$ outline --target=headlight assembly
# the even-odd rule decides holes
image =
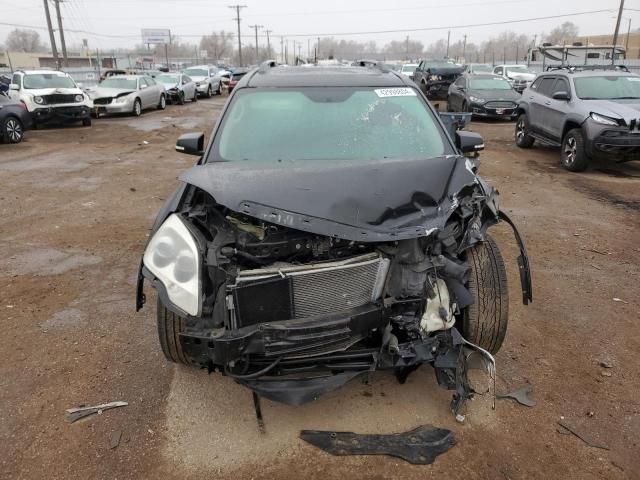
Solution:
[[[484,99],[470,95],[469,98],[471,102],[479,104],[483,104],[485,101]]]
[[[127,103],[129,100],[129,96],[127,95],[122,95],[124,96],[117,97],[115,100],[116,103]]]
[[[620,125],[619,121],[615,119],[602,115],[595,113],[592,112],[590,116],[592,120],[596,121],[595,122],[603,125],[618,126]]]
[[[44,100],[42,96],[35,96],[34,95],[33,100],[36,104],[43,104],[44,102]]]
[[[200,295],[200,255],[194,238],[178,215],[172,214],[156,232],[148,244],[143,257],[144,266],[165,286],[169,300],[175,305],[189,314],[195,316],[199,315],[201,306]]]
[[[84,100],[84,96],[81,94],[79,94],[74,97],[76,103],[77,102],[82,102]]]

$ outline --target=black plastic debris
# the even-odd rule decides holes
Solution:
[[[305,430],[301,431],[300,438],[309,443],[333,455],[389,455],[403,459],[412,464],[431,464],[437,456],[449,450],[456,442],[454,435],[450,430],[438,428],[428,425],[424,425],[408,432],[392,434],[358,434],[351,432],[340,432]]]

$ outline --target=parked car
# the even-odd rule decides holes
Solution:
[[[209,98],[215,94],[221,95],[225,86],[221,75],[224,71],[214,66],[206,65],[200,65],[187,68],[182,72],[195,81],[198,94],[207,98]]]
[[[532,83],[536,76],[536,74],[530,70],[524,65],[499,65],[494,68],[493,73],[501,76],[511,83],[516,91],[520,93]]]
[[[14,72],[9,93],[10,98],[16,101],[23,102],[31,115],[35,128],[40,124],[51,122],[81,122],[85,126],[91,126],[91,111],[92,103],[89,97],[78,87],[73,79],[67,73],[49,70],[19,70]]]
[[[159,75],[155,78],[156,82],[162,84],[165,88],[168,99],[179,104],[184,104],[186,99],[196,102],[198,98],[195,82],[188,76],[182,73],[167,73]]]
[[[412,80],[414,80],[414,73],[416,69],[418,66],[418,64],[403,64],[401,68],[400,72],[404,75],[408,77]]]
[[[231,73],[230,82],[229,80],[228,87],[228,91],[231,92],[235,87],[240,80],[248,73],[249,69],[241,68],[235,68]]]
[[[584,171],[594,157],[621,162],[640,160],[640,76],[628,72],[605,69],[579,70],[558,70],[541,74],[529,88],[525,90],[519,103],[515,134],[516,144],[522,148],[531,148],[536,140],[544,144],[560,147],[561,165],[571,171]]]
[[[10,88],[11,80],[11,79],[8,75],[0,74],[0,94],[7,93],[7,96]]]
[[[31,127],[32,121],[31,116],[27,110],[24,103],[14,100],[3,94],[0,94],[0,140],[6,143],[19,143],[23,139],[25,130]]]
[[[100,76],[101,81],[113,76],[124,75],[128,75],[126,74],[130,73],[125,70],[121,69],[105,69],[107,70],[103,70]]]
[[[90,92],[93,100],[95,117],[105,113],[129,113],[135,116],[140,116],[143,110],[151,108],[166,109],[166,94],[164,86],[147,75],[120,75],[108,78],[99,83],[97,87]]]
[[[464,69],[465,73],[472,74],[492,74],[494,70],[494,67],[488,64],[472,63],[464,65]]]
[[[138,277],[137,308],[143,307],[145,280],[158,291],[157,317],[160,345],[167,360],[208,369],[232,377],[261,397],[293,405],[300,405],[375,369],[391,369],[402,381],[421,364],[433,364],[440,386],[454,390],[453,412],[473,393],[466,380],[466,359],[473,350],[490,363],[503,342],[508,324],[507,276],[498,246],[486,230],[500,221],[514,225],[498,207],[498,193],[476,174],[479,163],[462,155],[475,155],[484,143],[478,134],[458,130],[452,138],[445,131],[437,113],[414,83],[401,74],[373,68],[349,67],[261,67],[259,73],[246,75],[236,85],[206,147],[203,133],[184,134],[176,143],[177,151],[201,157],[195,166],[180,175],[182,183],[159,212],[145,248]],[[531,301],[530,274],[524,245],[518,235],[523,302]]]
[[[447,99],[447,105],[448,111],[456,111],[469,112],[476,116],[491,117],[504,117],[515,118],[517,111],[517,103],[522,96],[515,91],[510,83],[501,76],[490,74],[469,75],[465,74],[457,79],[449,88]]]
[[[445,60],[425,60],[420,62],[414,73],[414,80],[422,89],[428,97],[434,97],[446,96],[449,87],[464,71],[463,67],[449,62]]]

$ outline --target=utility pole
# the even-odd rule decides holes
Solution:
[[[55,4],[58,25],[60,38],[61,46],[63,57],[63,61],[64,67],[68,67],[68,59],[64,34],[61,15],[60,10],[60,0],[54,0]]]
[[[407,34],[405,42],[406,57],[405,60],[409,60],[409,37]]]
[[[240,11],[242,8],[246,8],[246,5],[241,5],[237,5],[229,6],[227,7],[236,10],[236,18],[233,20],[236,20],[237,24],[238,44],[239,66],[243,66],[242,56],[241,43],[241,33],[240,26],[241,20],[240,15]]]
[[[450,38],[450,29],[448,32],[447,43],[446,54],[446,58],[450,57],[449,56]]]
[[[631,18],[628,18],[628,27],[626,39],[625,48],[625,56],[628,51],[629,45],[629,40],[631,24]]]
[[[286,63],[285,59],[284,50],[284,37],[282,36],[280,36],[280,46],[281,44],[280,60],[282,63]]]
[[[43,0],[45,12],[49,33],[50,40],[52,51],[53,56],[55,60],[56,68],[60,69],[60,63],[57,50],[55,41],[55,37],[53,31],[50,13],[49,9],[48,0]]]
[[[463,55],[462,55],[465,62],[466,64],[466,50],[467,38],[467,34],[465,34],[463,38],[464,38],[463,43]]]
[[[267,44],[268,52],[267,56],[269,60],[271,57],[270,37],[269,34],[273,31],[271,30],[265,30],[267,38]]]
[[[620,5],[615,28],[613,40],[612,51],[612,64],[616,63],[615,62],[615,52],[618,39],[619,30],[622,16],[624,8],[624,0],[620,0]]]
[[[316,51],[317,58],[319,58],[321,54],[320,51],[320,37],[317,37],[317,53]]]
[[[249,25],[249,28],[254,28],[255,32],[255,43],[256,59],[256,63],[259,63],[259,59],[258,42],[258,29],[263,28],[265,27],[263,25],[259,25],[255,24],[257,25]]]

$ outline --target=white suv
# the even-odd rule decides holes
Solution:
[[[61,122],[66,121],[81,121],[84,126],[91,126],[91,120],[90,114],[93,104],[89,97],[81,90],[67,73],[49,70],[19,70],[14,72],[9,92],[10,98],[23,103],[31,114],[33,121],[35,125],[51,121]]]

